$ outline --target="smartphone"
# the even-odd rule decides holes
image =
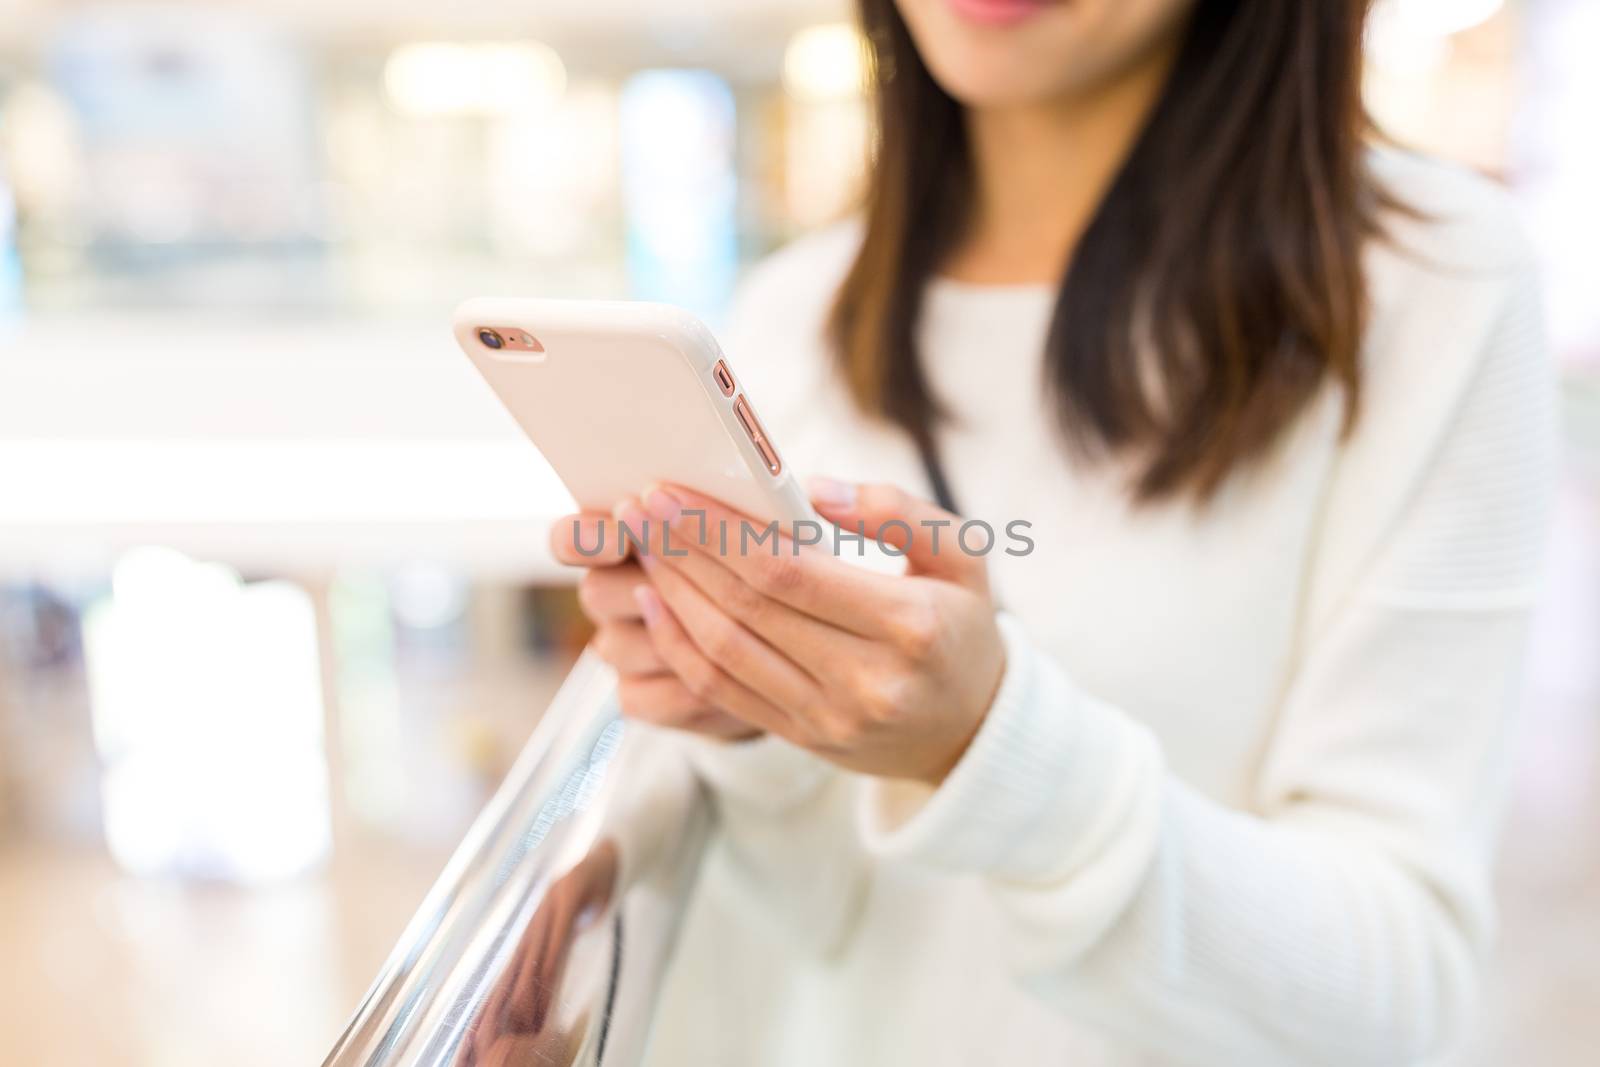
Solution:
[[[609,512],[620,499],[638,494],[656,482],[678,483],[721,501],[763,523],[788,523],[815,518],[806,496],[709,329],[690,313],[667,305],[637,302],[475,298],[459,306],[452,319],[457,342],[510,414],[531,439],[584,510]]]

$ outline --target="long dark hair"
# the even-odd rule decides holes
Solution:
[[[1078,245],[1062,278],[1047,343],[1046,374],[1067,442],[1082,454],[1132,456],[1137,467],[1132,493],[1141,500],[1211,495],[1233,470],[1263,456],[1326,381],[1342,388],[1347,428],[1355,417],[1361,384],[1358,356],[1367,311],[1361,252],[1388,201],[1366,169],[1359,69],[1367,0],[1198,0],[1163,92]],[[875,76],[877,135],[866,205],[864,241],[836,299],[828,328],[850,390],[864,410],[885,417],[926,445],[945,412],[919,366],[915,338],[923,291],[967,223],[972,195],[971,163],[961,106],[933,80],[892,0],[858,0]]]

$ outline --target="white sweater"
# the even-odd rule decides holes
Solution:
[[[1404,1064],[1435,1054],[1470,1021],[1476,977],[1494,926],[1488,871],[1508,764],[1508,730],[1553,479],[1553,393],[1527,251],[1502,193],[1471,175],[1391,152],[1376,158],[1389,185],[1433,221],[1393,220],[1395,243],[1370,249],[1374,312],[1365,349],[1365,405],[1352,438],[1340,439],[1340,397],[1326,391],[1265,465],[1232,481],[1211,505],[1131,506],[1121,471],[1074,462],[1060,447],[1041,382],[1042,345],[1054,294],[1044,287],[986,288],[936,282],[920,330],[931,383],[959,419],[942,441],[952,483],[968,516],[1032,522],[1033,554],[991,557],[1009,659],[1001,691],[968,752],[939,790],[845,774],[774,739],[734,747],[686,741],[713,790],[722,826],[681,941],[648,1061],[656,1067],[1049,1064]],[[856,414],[832,372],[820,325],[858,237],[848,225],[800,242],[753,272],[726,335],[731,356],[787,459],[799,471],[927,488],[905,437]]]

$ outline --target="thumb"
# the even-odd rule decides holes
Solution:
[[[848,483],[826,478],[812,478],[808,484],[812,503],[823,517],[843,528],[876,540],[893,554],[905,557],[909,573],[948,580],[986,594],[988,590],[987,571],[981,551],[988,550],[984,543],[993,538],[973,538],[972,551],[965,550],[958,535],[964,520],[932,502],[910,494],[893,485]]]

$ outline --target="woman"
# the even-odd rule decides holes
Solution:
[[[876,73],[880,132],[864,219],[802,241],[755,272],[738,305],[728,345],[789,463],[835,476],[814,486],[820,513],[908,548],[904,576],[865,570],[828,555],[651,554],[586,574],[581,591],[631,717],[677,730],[712,790],[724,828],[682,940],[653,1053],[661,1064],[1410,1063],[1437,1053],[1462,1030],[1492,923],[1488,871],[1508,759],[1505,742],[1552,474],[1551,396],[1525,250],[1501,194],[1470,175],[1368,144],[1359,94],[1360,0],[861,0]],[[1033,551],[976,555],[929,546],[941,485],[964,515],[1024,528]],[[707,503],[669,486],[623,508],[622,519],[670,518]],[[556,553],[582,564],[570,541],[607,519],[559,524]]]

